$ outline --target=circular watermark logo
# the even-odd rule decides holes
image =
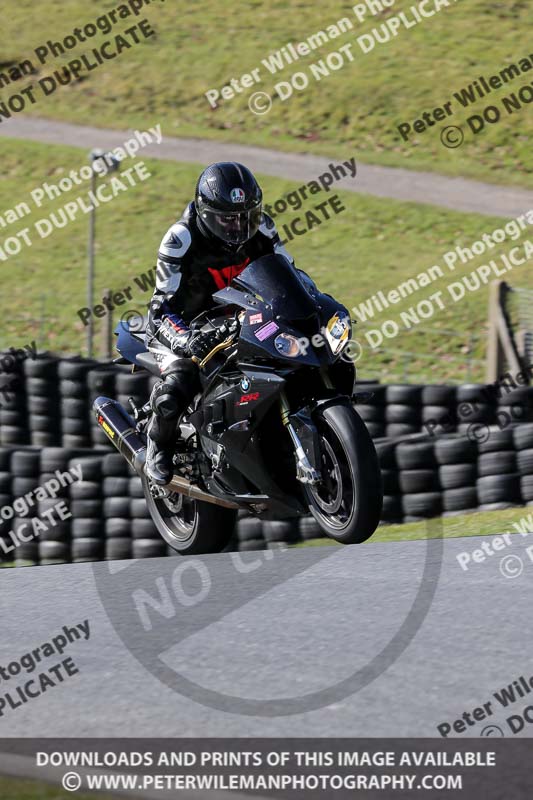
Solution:
[[[124,330],[132,332],[139,332],[143,330],[145,322],[143,314],[137,310],[129,310],[122,315],[119,323]]]
[[[239,715],[274,717],[304,713],[328,706],[356,693],[373,682],[394,664],[408,647],[426,619],[438,586],[443,554],[442,519],[427,522],[425,550],[421,572],[413,581],[413,599],[403,618],[399,620],[385,643],[377,629],[364,632],[373,639],[373,654],[365,665],[358,664],[352,671],[346,662],[344,637],[362,622],[351,617],[345,620],[346,633],[339,640],[339,653],[329,653],[346,667],[347,677],[333,682],[325,673],[322,687],[302,695],[297,674],[284,667],[283,696],[256,699],[233,692],[227,692],[194,680],[175,667],[187,660],[174,657],[169,665],[167,654],[179,652],[182,643],[205,630],[216,631],[218,622],[233,624],[232,614],[268,592],[283,596],[292,581],[296,581],[306,574],[315,576],[321,573],[321,562],[342,557],[344,548],[320,547],[227,553],[216,556],[167,558],[93,564],[92,568],[99,596],[112,626],[128,650],[155,678],[175,692],[207,707]],[[331,595],[336,596],[335,569],[323,568],[324,580],[331,581]],[[304,601],[294,610],[305,626],[307,613]],[[292,682],[294,694],[287,696],[286,689]],[[235,621],[235,638],[239,640],[240,632]],[[366,544],[350,546],[363,550]],[[376,594],[374,603],[380,603],[380,596]],[[343,610],[340,606],[338,612],[342,621]],[[317,648],[321,634],[317,631]]]
[[[518,555],[510,554],[505,556],[501,559],[499,568],[501,573],[504,577],[512,579],[518,577],[522,574],[524,566],[521,558]]]
[[[62,785],[65,790],[71,792],[75,792],[79,790],[82,784],[81,776],[77,773],[73,772],[69,772],[64,775],[62,779]]]
[[[504,738],[504,733],[500,726],[494,725],[488,725],[481,731],[480,736],[485,737],[497,737]]]
[[[460,147],[464,141],[464,134],[462,128],[458,126],[446,126],[441,133],[441,141],[443,145],[449,149],[454,149]]]
[[[266,114],[271,110],[273,102],[270,95],[263,91],[259,91],[254,93],[249,99],[248,104],[249,108],[254,114],[262,116]]]

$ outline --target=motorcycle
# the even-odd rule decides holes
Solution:
[[[156,486],[143,471],[146,457],[146,430],[151,414],[149,402],[139,408],[132,403],[132,415],[113,399],[98,396],[93,405],[98,424],[142,479],[143,489],[151,517],[164,540],[181,555],[221,552],[231,539],[239,509],[271,520],[312,514],[326,536],[345,544],[365,542],[374,532],[381,517],[383,493],[380,468],[372,439],[353,406],[355,369],[346,352],[351,336],[351,322],[347,309],[330,296],[322,293],[282,255],[268,255],[251,262],[229,285],[213,294],[214,307],[194,318],[191,328],[214,332],[215,346],[198,364],[202,389],[181,418],[175,447],[173,476],[168,486]],[[123,361],[160,377],[159,365],[145,346],[143,331],[133,332],[122,322],[118,327],[117,349]]]

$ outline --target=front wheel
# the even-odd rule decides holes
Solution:
[[[237,514],[236,510],[225,508],[190,498],[178,493],[170,492],[153,485],[144,474],[142,480],[145,497],[150,515],[162,538],[181,555],[194,555],[221,552],[229,542],[234,530]]]
[[[375,448],[366,426],[353,408],[344,404],[339,404],[317,409],[314,416],[320,439],[322,481],[316,485],[304,484],[309,509],[326,535],[343,544],[360,543],[369,538],[377,528],[382,513],[383,495],[381,472]]]

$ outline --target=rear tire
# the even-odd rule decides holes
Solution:
[[[228,544],[233,534],[237,517],[237,511],[192,499],[173,492],[168,498],[155,498],[152,493],[148,479],[143,474],[142,481],[145,498],[150,515],[159,533],[166,543],[181,555],[195,555],[221,552]]]
[[[354,409],[348,405],[340,404],[318,409],[314,416],[320,436],[323,474],[327,479],[317,486],[304,485],[310,511],[326,535],[342,544],[360,543],[372,536],[379,524],[383,505],[383,492],[380,466],[373,442],[363,422]]]

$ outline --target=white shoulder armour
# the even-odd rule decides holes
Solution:
[[[188,228],[180,221],[171,226],[163,238],[159,250],[156,274],[156,286],[158,290],[167,294],[175,293],[179,287],[181,279],[181,273],[180,262],[189,249],[192,239]]]

